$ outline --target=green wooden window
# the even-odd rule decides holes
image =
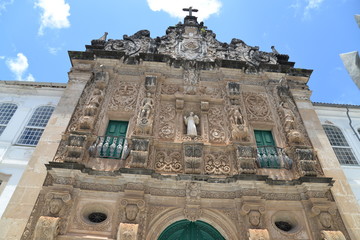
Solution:
[[[128,125],[128,121],[109,121],[109,123],[106,131],[106,135],[103,137],[101,137],[99,145],[97,147],[99,156],[105,158],[121,158],[122,152],[123,152],[126,139],[125,140]]]
[[[225,238],[213,227],[209,224],[205,222],[201,221],[197,221],[193,222],[186,220],[181,220],[172,224],[163,231],[158,239],[159,240],[225,240]]]
[[[278,153],[278,150],[275,144],[271,131],[256,130],[254,131],[257,147],[257,160],[260,168],[280,168],[282,164],[281,165],[281,160]]]

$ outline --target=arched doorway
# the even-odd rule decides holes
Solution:
[[[205,222],[199,220],[199,221],[192,222],[187,220],[181,220],[172,224],[165,229],[161,234],[158,240],[225,240],[225,238],[213,227],[209,224]]]

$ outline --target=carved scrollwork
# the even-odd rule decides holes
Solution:
[[[139,84],[135,83],[129,83],[121,82],[114,90],[111,97],[109,106],[109,110],[117,111],[118,110],[122,110],[127,112],[135,110],[139,86]]]
[[[227,175],[231,173],[231,168],[230,164],[229,155],[223,152],[215,152],[217,153],[206,154],[204,160],[205,158],[205,173],[208,174],[214,174],[218,175],[223,174]]]
[[[263,121],[272,120],[272,117],[268,102],[265,94],[251,93],[245,93],[244,96],[246,107],[247,114],[249,118],[249,120]]]
[[[224,127],[224,114],[220,107],[211,107],[208,114],[209,116],[209,127],[210,131],[209,132],[209,136],[210,142],[219,143],[224,143],[226,139],[226,135]]]
[[[170,172],[181,172],[183,168],[182,163],[182,157],[180,152],[174,151],[157,151],[156,153],[156,157],[155,168],[157,171]]]
[[[166,104],[161,104],[159,118],[160,122],[159,131],[159,136],[160,138],[169,140],[174,138],[175,136],[175,132],[174,125],[176,112],[175,111],[175,107],[174,105],[169,103],[164,103]]]

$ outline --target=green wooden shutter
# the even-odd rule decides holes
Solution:
[[[122,152],[124,148],[125,139],[128,125],[128,122],[124,121],[109,121],[108,128],[107,126],[106,134],[104,137],[104,142],[101,148],[100,153],[100,157],[107,158],[121,158]]]
[[[255,137],[257,146],[258,156],[258,162],[261,168],[280,168],[280,160],[278,156],[277,149],[271,131],[254,130]]]

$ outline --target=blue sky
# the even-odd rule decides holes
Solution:
[[[0,79],[47,82],[68,82],[67,72],[71,69],[67,50],[84,51],[85,45],[102,36],[104,32],[109,32],[108,39],[121,39],[124,34],[131,35],[141,29],[149,29],[152,37],[164,35],[167,27],[182,21],[186,13],[180,11],[184,7],[193,6],[200,10],[195,15],[204,20],[206,26],[217,34],[217,39],[229,43],[232,38],[238,38],[252,46],[259,46],[262,51],[271,51],[270,47],[274,45],[279,53],[290,55],[290,61],[296,62],[295,67],[314,70],[309,82],[310,88],[313,92],[312,101],[332,103],[360,104],[360,91],[352,81],[342,63],[338,54],[360,50],[360,30],[354,19],[354,14],[360,14],[360,0],[354,0],[191,0],[127,0],[0,0],[0,30],[1,34],[0,47]]]

